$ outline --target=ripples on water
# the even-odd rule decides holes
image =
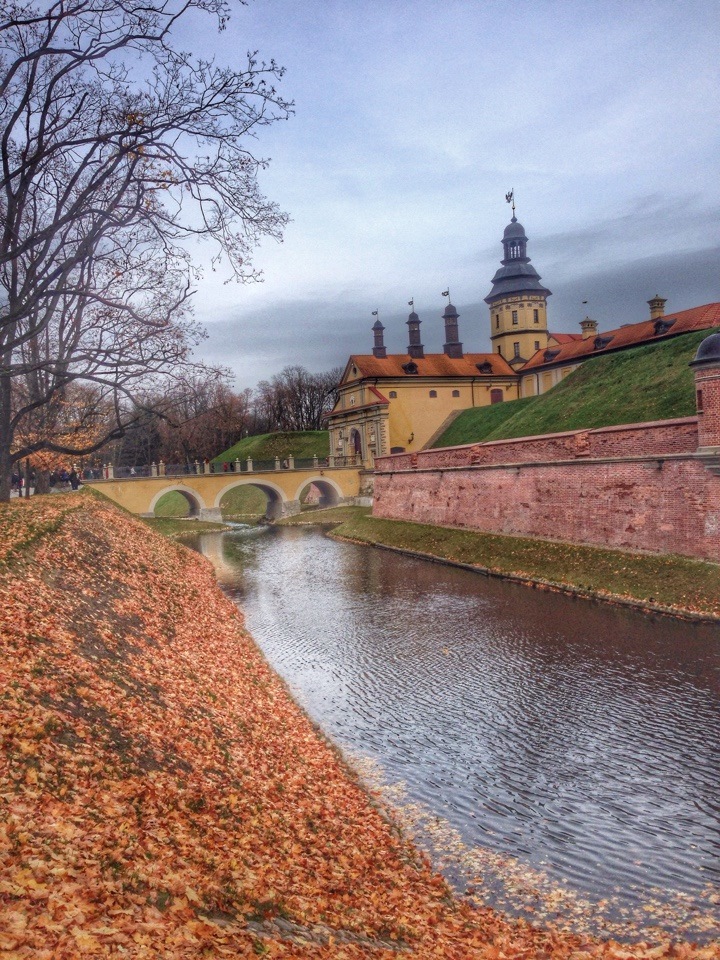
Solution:
[[[200,547],[215,563],[221,583],[244,611],[250,632],[297,698],[328,735],[360,763],[370,760],[389,800],[399,805],[401,817],[458,887],[509,911],[546,921],[558,912],[581,928],[592,916],[595,931],[629,936],[628,923],[657,936],[656,927],[705,941],[720,931],[720,628],[687,624],[541,592],[395,554],[332,541],[312,529],[275,528],[200,537]]]

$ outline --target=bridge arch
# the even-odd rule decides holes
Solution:
[[[289,501],[281,488],[273,482],[266,480],[244,478],[232,481],[225,485],[215,497],[214,507],[220,516],[222,498],[231,490],[243,486],[253,486],[265,494],[268,499],[266,518],[270,520],[282,517],[286,510],[286,505]]]
[[[294,499],[299,502],[303,492],[308,486],[313,485],[320,491],[321,497],[319,504],[322,507],[335,506],[344,500],[344,494],[342,490],[336,482],[323,475],[316,475],[303,480],[296,493]]]
[[[156,506],[163,497],[169,493],[176,492],[181,493],[188,503],[189,507],[189,516],[198,518],[205,509],[205,504],[202,498],[196,490],[182,484],[170,484],[157,493],[152,499],[149,505],[148,511],[151,516],[154,516]]]

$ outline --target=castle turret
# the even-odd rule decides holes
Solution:
[[[423,345],[420,341],[420,320],[418,314],[413,310],[409,315],[407,322],[409,330],[409,339],[408,354],[414,359],[420,359],[424,358],[424,349]]]
[[[514,215],[505,229],[502,242],[504,254],[502,265],[493,278],[493,286],[485,301],[490,307],[491,337],[494,351],[500,353],[511,365],[525,362],[539,349],[546,349],[548,344],[547,313],[547,298],[552,292],[540,283],[540,277],[527,256],[528,239],[522,226]]]
[[[372,352],[375,357],[380,358],[385,358],[387,355],[384,343],[384,327],[378,318],[372,328],[374,337],[374,344]]]
[[[720,453],[720,333],[714,333],[702,341],[690,366],[694,368],[698,422],[698,430],[699,450]]]
[[[462,344],[459,340],[458,322],[459,316],[454,306],[449,302],[445,309],[443,316],[445,327],[445,336],[444,353],[449,357],[459,359],[463,357],[463,351]]]

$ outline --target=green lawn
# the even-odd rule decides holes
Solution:
[[[256,461],[265,461],[272,460],[276,457],[283,459],[291,455],[298,459],[311,459],[314,455],[324,460],[329,454],[329,431],[306,431],[304,432],[276,433],[258,435],[245,438],[215,458],[212,463],[220,464],[233,461],[237,458],[244,462],[249,457]]]
[[[391,521],[357,513],[335,528],[334,534],[359,542],[385,545],[484,568],[500,573],[540,580],[581,590],[689,612],[707,614],[720,618],[720,565],[674,556],[639,554],[526,538],[502,536],[400,521]]]
[[[692,371],[688,365],[693,358],[700,342],[709,334],[706,330],[588,360],[561,383],[542,396],[468,410],[462,412],[433,446],[438,447],[622,424],[691,416],[695,414],[694,384]]]

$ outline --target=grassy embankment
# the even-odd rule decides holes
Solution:
[[[0,506],[0,725],[4,763],[0,767],[0,952],[14,960],[60,960],[123,955],[139,960],[258,957],[357,960],[406,956],[427,960],[488,960],[537,957],[553,960],[643,957],[719,958],[718,948],[624,946],[531,927],[454,900],[444,882],[386,819],[294,702],[245,632],[238,610],[220,591],[205,559],[150,532],[144,523],[83,492],[74,497],[42,497]]]
[[[688,365],[708,331],[702,331],[655,344],[639,347],[613,355],[595,357],[585,362],[556,387],[541,396],[463,411],[436,442],[433,447],[448,446],[581,429],[691,416],[695,414],[694,384],[692,372]]]
[[[672,612],[678,615],[720,619],[720,565],[680,557],[630,553],[527,538],[502,536],[371,517],[369,508],[352,507],[323,510],[283,520],[281,524],[327,523],[335,525],[333,535],[362,543],[385,546],[453,563],[471,566],[498,575],[530,581],[551,587]]]

